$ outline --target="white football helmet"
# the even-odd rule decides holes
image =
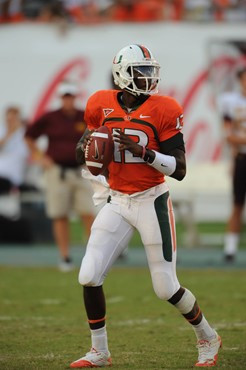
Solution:
[[[159,63],[155,60],[150,50],[142,45],[133,44],[125,47],[118,52],[115,57],[113,61],[112,71],[114,79],[115,84],[121,88],[128,91],[134,95],[138,95],[143,94],[147,95],[154,94],[158,92],[158,84],[160,79],[159,74],[160,67]]]

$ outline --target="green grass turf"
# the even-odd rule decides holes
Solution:
[[[67,369],[70,362],[82,356],[90,347],[90,338],[82,302],[81,288],[77,282],[77,271],[65,274],[50,268],[14,268],[0,267],[0,369],[34,369],[43,369],[48,370]],[[113,268],[105,283],[105,292],[107,299],[108,334],[114,369],[191,369],[197,358],[197,352],[195,346],[195,336],[190,326],[169,303],[160,301],[153,292],[148,270],[144,268]],[[217,329],[223,340],[223,348],[220,354],[217,368],[237,370],[246,368],[246,296],[245,292],[246,272],[242,270],[180,270],[179,275],[180,282],[195,294],[207,318]]]

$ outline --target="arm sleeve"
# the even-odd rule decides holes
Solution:
[[[94,130],[100,127],[100,120],[102,112],[102,110],[98,102],[98,93],[95,93],[88,99],[85,111],[85,116],[84,116],[87,127],[90,130]]]
[[[160,152],[164,154],[168,154],[174,149],[178,148],[184,151],[185,153],[185,147],[183,138],[183,134],[180,132],[179,132],[175,135],[164,141],[160,142]]]

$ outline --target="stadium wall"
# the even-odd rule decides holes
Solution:
[[[4,109],[11,104],[16,104],[20,106],[25,117],[30,120],[46,110],[57,106],[57,96],[56,92],[59,82],[64,79],[75,80],[80,89],[79,106],[84,107],[90,94],[99,89],[106,89],[111,87],[111,66],[114,55],[119,49],[128,44],[135,43],[144,44],[150,48],[162,66],[161,75],[160,93],[174,96],[184,107],[185,124],[184,130],[189,168],[191,173],[193,166],[205,164],[204,178],[211,176],[209,169],[223,158],[220,121],[216,111],[216,104],[217,84],[213,84],[213,76],[220,76],[221,82],[230,67],[235,66],[240,55],[240,51],[226,47],[230,41],[245,41],[246,25],[226,24],[162,23],[139,25],[141,24],[109,24],[80,27],[73,26],[64,34],[58,31],[57,27],[53,25],[35,24],[24,24],[15,25],[6,25],[0,27],[0,106],[1,122]],[[222,200],[227,210],[226,214],[222,209],[218,218],[227,218],[229,200],[228,196],[229,186],[229,177],[224,170],[225,178],[220,178],[219,193],[223,187],[226,198],[226,202]],[[196,179],[198,178],[193,170],[193,176],[189,177],[192,184],[189,189],[198,189],[201,185]],[[214,49],[216,43],[221,46]],[[216,175],[216,166],[212,173]],[[196,202],[197,209],[202,209]],[[226,190],[224,185],[227,181]]]

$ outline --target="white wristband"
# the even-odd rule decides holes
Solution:
[[[174,172],[176,168],[176,160],[174,156],[169,156],[153,150],[153,151],[155,154],[155,158],[153,162],[147,164],[153,167],[165,175],[169,176],[174,173]]]

